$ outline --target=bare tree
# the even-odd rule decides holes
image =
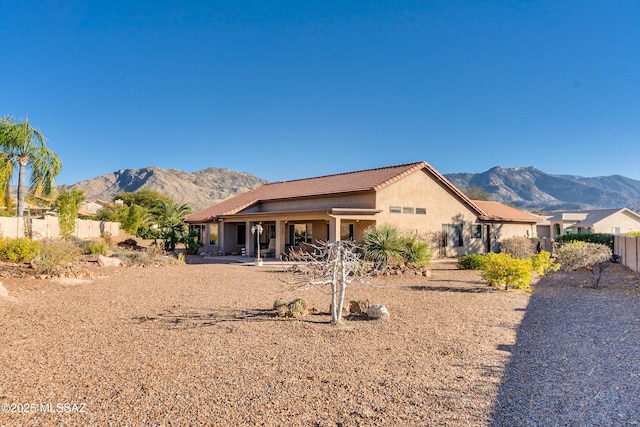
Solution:
[[[364,262],[359,253],[358,246],[352,241],[323,242],[318,242],[310,247],[310,251],[298,253],[297,258],[304,262],[290,270],[293,277],[293,286],[297,289],[305,289],[316,288],[324,292],[326,288],[330,286],[331,302],[331,323],[338,324],[342,322],[342,312],[344,305],[344,300],[347,286],[354,281],[367,284],[366,277],[372,273],[371,266]]]
[[[576,241],[559,245],[556,249],[556,255],[558,263],[561,264],[562,268],[569,271],[573,271],[583,269],[589,272],[592,278],[592,287],[598,288],[603,272],[610,264],[612,252],[609,246],[602,244]]]

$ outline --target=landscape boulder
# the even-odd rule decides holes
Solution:
[[[121,260],[117,258],[102,256],[104,255],[99,255],[97,261],[100,266],[108,267],[111,266],[120,266],[121,264]]]
[[[1,281],[0,283],[0,298],[8,298],[9,296],[8,290],[6,289],[2,283]]]
[[[369,307],[369,301],[365,299],[366,300],[354,300],[350,301],[349,306],[349,313],[353,315],[361,315],[366,314]]]
[[[385,320],[389,319],[390,315],[389,311],[387,310],[386,306],[380,304],[370,305],[367,311],[367,316],[372,319],[380,319]]]

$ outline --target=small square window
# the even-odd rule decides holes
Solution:
[[[402,209],[402,213],[405,214],[413,214],[414,212],[414,208],[412,207],[403,207]]]
[[[389,210],[391,214],[392,213],[400,213],[402,212],[402,208],[398,206],[390,206]]]
[[[425,215],[426,213],[426,208],[416,208],[415,213],[421,215]]]
[[[482,237],[482,225],[480,224],[471,224],[471,237],[477,239],[481,239]]]

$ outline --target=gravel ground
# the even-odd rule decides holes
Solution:
[[[108,268],[97,271],[92,278],[62,280],[6,277],[2,279],[10,297],[0,297],[0,405],[0,425],[67,425],[374,426],[632,425],[640,423],[640,300],[637,276],[618,266],[606,271],[601,290],[578,287],[584,277],[562,273],[540,281],[532,292],[500,291],[485,286],[477,272],[456,270],[453,260],[434,261],[431,277],[399,276],[376,278],[373,286],[350,285],[347,298],[386,304],[392,316],[388,321],[367,321],[353,317],[339,326],[329,325],[329,297],[316,290],[294,291],[288,289],[278,268],[230,264],[173,265],[154,268]],[[288,300],[303,296],[319,312],[300,319],[275,318],[270,309],[278,297]]]
[[[590,278],[588,273],[557,274],[550,278],[540,280],[535,287],[524,318],[518,330],[518,338],[500,388],[491,426],[640,426],[640,291],[638,275],[617,264],[611,264],[603,278],[600,290],[583,286]]]

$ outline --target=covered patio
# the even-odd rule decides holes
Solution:
[[[374,217],[379,211],[375,209],[333,209],[329,211],[300,211],[238,214],[221,216],[214,221],[203,224],[192,224],[191,228],[198,232],[200,241],[204,243],[200,251],[213,255],[219,255],[258,257],[258,243],[260,247],[260,257],[279,259],[292,252],[296,252],[317,241],[359,240],[366,228],[376,224]]]

